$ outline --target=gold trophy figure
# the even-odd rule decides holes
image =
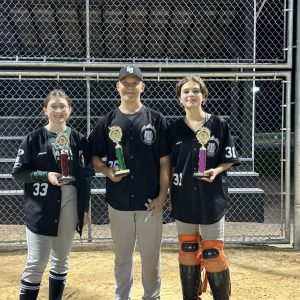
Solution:
[[[122,147],[119,143],[121,142],[122,136],[122,131],[120,127],[118,126],[113,126],[109,128],[109,137],[115,144],[116,142],[115,151],[116,155],[119,166],[119,170],[115,171],[114,174],[116,177],[130,174],[130,170],[126,168],[123,154]]]
[[[60,162],[61,172],[62,176],[58,177],[58,181],[61,183],[67,183],[71,181],[75,181],[75,177],[69,175],[69,165],[68,165],[70,144],[69,141],[67,134],[63,133],[59,133],[56,139],[55,145],[57,149],[58,147],[59,152]]]
[[[205,146],[209,140],[211,135],[211,133],[209,129],[205,127],[201,127],[196,133],[196,137],[198,141],[201,146],[199,150],[198,167],[198,168],[197,172],[194,172],[193,176],[197,178],[207,176],[209,176],[205,174],[206,166],[206,150]]]

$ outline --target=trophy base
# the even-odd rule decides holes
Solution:
[[[128,169],[124,169],[126,170],[119,170],[114,172],[114,176],[116,177],[121,176],[125,176],[129,174],[130,174],[130,170]]]
[[[208,177],[209,177],[209,174],[201,173],[199,172],[195,172],[193,175],[193,177],[197,178]]]
[[[63,183],[65,184],[70,182],[75,181],[75,177],[71,176],[60,176],[59,178],[58,176],[58,181],[59,183]]]

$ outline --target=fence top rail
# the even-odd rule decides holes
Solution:
[[[205,78],[216,78],[225,79],[232,78],[236,80],[240,80],[244,78],[250,78],[250,79],[263,77],[270,80],[277,80],[278,78],[287,77],[289,76],[290,72],[286,71],[278,72],[245,72],[242,70],[239,72],[199,72],[194,71],[184,72],[149,72],[145,71],[143,74],[145,78],[153,78],[159,80],[165,78],[177,78],[194,75],[199,76]],[[52,78],[57,80],[82,78],[90,80],[90,79],[97,80],[105,79],[118,78],[119,72],[71,72],[31,71],[0,71],[0,79],[17,79],[17,80],[37,78],[37,77]]]
[[[65,66],[71,68],[82,68],[84,72],[85,69],[108,68],[120,68],[127,64],[136,64],[143,68],[176,69],[185,69],[190,68],[192,69],[197,68],[197,69],[201,68],[205,70],[208,69],[224,68],[225,69],[254,69],[252,68],[261,69],[271,68],[274,69],[287,69],[292,68],[290,64],[283,62],[279,63],[269,62],[264,62],[258,63],[254,60],[250,62],[246,63],[239,63],[238,60],[235,62],[214,62],[208,63],[203,60],[203,62],[177,63],[165,61],[163,62],[143,62],[127,61],[114,63],[112,62],[75,62],[59,61],[57,62],[53,61],[49,62],[41,61],[29,61],[25,59],[20,61],[21,58],[17,58],[15,61],[11,60],[2,59],[0,58],[1,65],[7,67],[52,67],[52,68]]]

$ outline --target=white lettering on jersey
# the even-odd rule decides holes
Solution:
[[[20,155],[21,157],[24,153],[24,150],[20,148],[21,149],[18,149],[17,155],[13,168],[19,168],[21,166],[20,161]]]
[[[85,161],[84,157],[83,152],[82,150],[79,150],[79,162],[82,167],[85,167]]]
[[[39,152],[37,156],[46,155],[48,153],[46,152],[40,152],[40,154]]]
[[[20,161],[20,157],[18,155],[14,164],[13,168],[19,168],[21,165],[19,161]]]
[[[177,186],[182,186],[182,173],[174,173],[173,176],[173,184]]]
[[[46,196],[47,194],[48,187],[48,183],[34,183],[33,185],[34,189],[33,194],[35,196]]]
[[[225,158],[236,158],[237,156],[236,157],[235,147],[228,146],[224,149],[227,151],[227,154],[225,154]]]
[[[118,160],[114,160],[116,161],[108,161],[108,166],[111,168],[115,168],[119,166]]]

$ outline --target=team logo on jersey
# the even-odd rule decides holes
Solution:
[[[17,155],[20,156],[24,154],[24,150],[20,148],[18,151]]]
[[[145,144],[149,145],[153,144],[156,138],[156,130],[154,126],[149,123],[148,125],[144,125],[141,130],[141,139]]]
[[[207,150],[206,155],[209,157],[214,157],[217,152],[218,152],[219,146],[219,139],[214,137],[215,136],[211,136],[210,140],[209,140],[206,148]]]

